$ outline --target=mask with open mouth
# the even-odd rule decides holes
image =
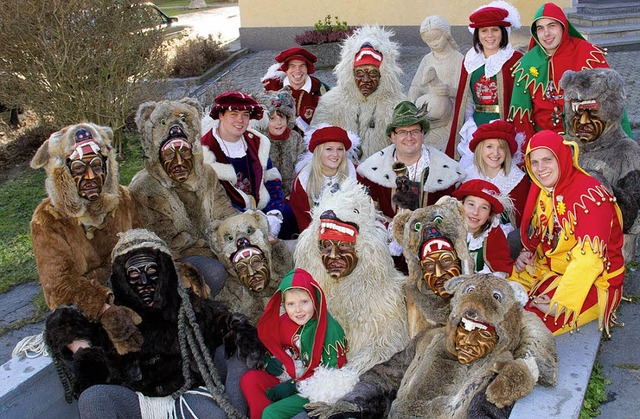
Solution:
[[[464,316],[461,320],[456,329],[455,344],[455,348],[458,361],[462,364],[467,364],[482,358],[491,352],[495,347],[498,341],[498,336],[494,327],[486,323]]]
[[[419,278],[417,284],[418,290],[423,293],[423,283],[425,283],[432,292],[442,298],[449,298],[450,296],[445,289],[445,283],[450,279],[461,274],[461,264],[456,252],[451,242],[446,238],[434,227],[426,227],[422,232],[423,242],[420,249],[420,263],[422,271],[422,278]]]
[[[251,291],[256,292],[262,291],[269,283],[270,279],[270,271],[265,254],[260,248],[251,244],[248,239],[242,237],[237,240],[237,244],[238,250],[230,256],[231,262],[237,273],[240,280],[245,287]]]

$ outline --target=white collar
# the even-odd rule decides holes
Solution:
[[[504,170],[500,170],[494,178],[490,178],[484,175],[480,172],[475,164],[472,164],[466,168],[467,176],[467,180],[474,179],[482,179],[487,181],[498,187],[498,188],[502,194],[509,195],[513,189],[517,186],[525,175],[525,173],[512,162],[512,165],[510,169],[509,175],[505,175]]]
[[[288,77],[285,77],[283,81],[283,86],[290,86],[291,88],[293,90],[303,90],[308,93],[310,93],[312,83],[311,80],[311,76],[307,75],[305,83],[300,89],[293,89],[290,85],[290,83]]]
[[[503,66],[513,55],[515,51],[509,42],[504,49],[500,49],[494,54],[488,58],[485,58],[483,52],[476,52],[474,48],[469,49],[465,56],[464,63],[465,69],[469,75],[479,68],[483,65],[485,66],[485,76],[489,78],[494,76],[500,72]]]
[[[247,147],[243,137],[239,141],[233,142],[225,141],[219,136],[218,129],[215,127],[212,131],[215,139],[216,139],[221,149],[226,156],[230,158],[240,158],[245,156]]]
[[[483,246],[485,238],[489,235],[490,231],[499,226],[500,224],[500,216],[494,216],[491,223],[490,227],[479,236],[477,237],[473,237],[473,233],[467,232],[467,239],[468,247],[469,251],[474,251],[479,249]]]

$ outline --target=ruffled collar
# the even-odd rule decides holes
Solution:
[[[474,179],[480,179],[485,180],[497,186],[501,193],[507,195],[520,183],[525,174],[525,173],[514,164],[512,164],[509,175],[506,175],[504,170],[500,170],[498,174],[493,178],[486,177],[480,172],[475,164],[472,164],[466,167],[467,176],[467,180]]]
[[[464,63],[465,69],[469,75],[484,65],[485,67],[485,76],[488,78],[493,77],[501,71],[503,66],[513,55],[515,51],[509,42],[504,49],[500,49],[494,54],[488,58],[485,58],[483,52],[476,52],[474,48],[469,49],[465,56]]]

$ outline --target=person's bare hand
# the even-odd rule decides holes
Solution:
[[[541,295],[534,298],[530,305],[531,306],[536,308],[542,312],[550,316],[555,316],[556,312],[556,307],[554,306],[547,314],[547,310],[549,310],[549,306],[551,302],[551,298],[547,295]]]
[[[520,253],[515,262],[515,268],[517,273],[520,273],[525,270],[526,266],[528,265],[532,266],[533,264],[533,253],[531,252],[526,251],[521,253]]]

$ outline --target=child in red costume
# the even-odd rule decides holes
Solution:
[[[478,273],[493,273],[498,276],[505,278],[509,275],[513,267],[513,261],[510,256],[508,243],[501,227],[500,218],[505,208],[511,206],[509,199],[500,193],[499,188],[487,181],[479,179],[475,179],[464,182],[452,195],[463,203],[464,213],[464,218],[467,224],[467,245],[475,264],[474,270]]]
[[[307,271],[297,268],[284,277],[280,286],[267,305],[264,313],[257,325],[259,337],[270,354],[267,360],[265,370],[251,370],[242,377],[241,386],[249,407],[251,419],[272,418],[277,419],[290,418],[304,411],[304,406],[310,400],[298,394],[298,387],[302,381],[312,377],[318,367],[340,368],[346,364],[347,343],[342,327],[327,311],[324,293],[320,287]],[[280,316],[280,310],[283,305],[286,312]]]

